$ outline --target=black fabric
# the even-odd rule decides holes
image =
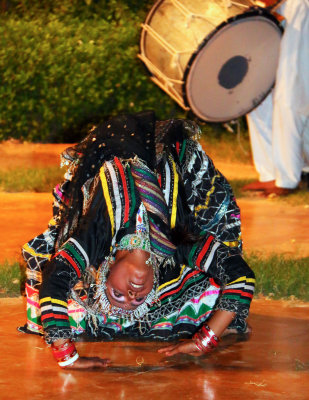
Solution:
[[[70,202],[67,207],[63,208],[60,218],[60,225],[64,226],[67,223],[68,233],[60,232],[59,245],[69,238],[68,237],[72,235],[74,227],[74,219],[80,219],[82,211],[83,197],[81,189],[84,183],[96,175],[104,162],[111,160],[115,157],[126,159],[134,158],[136,156],[142,159],[147,164],[150,169],[154,169],[155,163],[155,114],[151,110],[133,115],[120,115],[101,124],[95,129],[80,143],[73,148],[67,150],[68,159],[78,160],[77,168],[71,182],[67,184],[66,195]]]
[[[84,249],[87,249],[87,254],[89,258],[90,265],[97,267],[109,253],[111,240],[111,231],[110,220],[108,216],[106,203],[102,191],[102,186],[98,185],[96,188],[95,193],[92,199],[90,207],[86,215],[81,218],[78,228],[71,237],[76,239]]]

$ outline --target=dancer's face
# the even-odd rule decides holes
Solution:
[[[110,302],[114,306],[129,310],[133,310],[143,303],[152,289],[154,282],[153,270],[151,265],[146,264],[146,262],[149,258],[149,253],[142,250],[135,250],[131,251],[123,250],[119,250],[116,254],[115,261],[111,264],[109,274],[106,283],[106,294]]]

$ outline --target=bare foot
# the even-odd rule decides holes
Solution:
[[[244,191],[258,191],[262,192],[262,196],[266,196],[266,197],[270,195],[281,196],[285,196],[294,192],[296,190],[294,189],[293,189],[278,187],[275,184],[275,180],[264,182],[256,181],[242,187],[243,192]]]
[[[273,181],[268,181],[264,182],[256,181],[246,185],[242,187],[242,190],[245,191],[263,191],[267,189],[275,188],[275,180],[271,180]]]
[[[296,189],[291,189],[278,187],[274,187],[274,188],[265,189],[263,192],[263,195],[266,196],[272,195],[277,196],[286,196],[296,191],[294,190]]]

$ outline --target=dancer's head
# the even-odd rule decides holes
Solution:
[[[116,252],[114,260],[110,263],[106,281],[106,295],[112,306],[119,307],[128,310],[134,310],[144,302],[154,286],[154,271],[152,267],[150,253],[140,249],[136,249],[134,250],[120,250]]]

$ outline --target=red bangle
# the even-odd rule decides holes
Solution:
[[[204,325],[199,331],[194,334],[193,339],[197,348],[200,352],[207,353],[211,352],[213,350],[218,346],[219,340],[219,339],[215,334],[209,327],[208,325]]]
[[[76,350],[74,343],[72,343],[71,346],[66,349],[62,350],[58,350],[54,348],[53,349],[53,354],[56,360],[58,361],[65,357],[66,355],[71,354]]]
[[[70,347],[73,342],[70,340],[66,340],[66,341],[60,344],[61,345],[57,345],[54,343],[52,343],[52,349],[59,350],[57,351],[68,349],[66,348]]]
[[[60,366],[63,367],[70,365],[72,365],[79,357],[74,343],[70,340],[58,346],[54,344],[52,344],[52,349],[54,357]]]

